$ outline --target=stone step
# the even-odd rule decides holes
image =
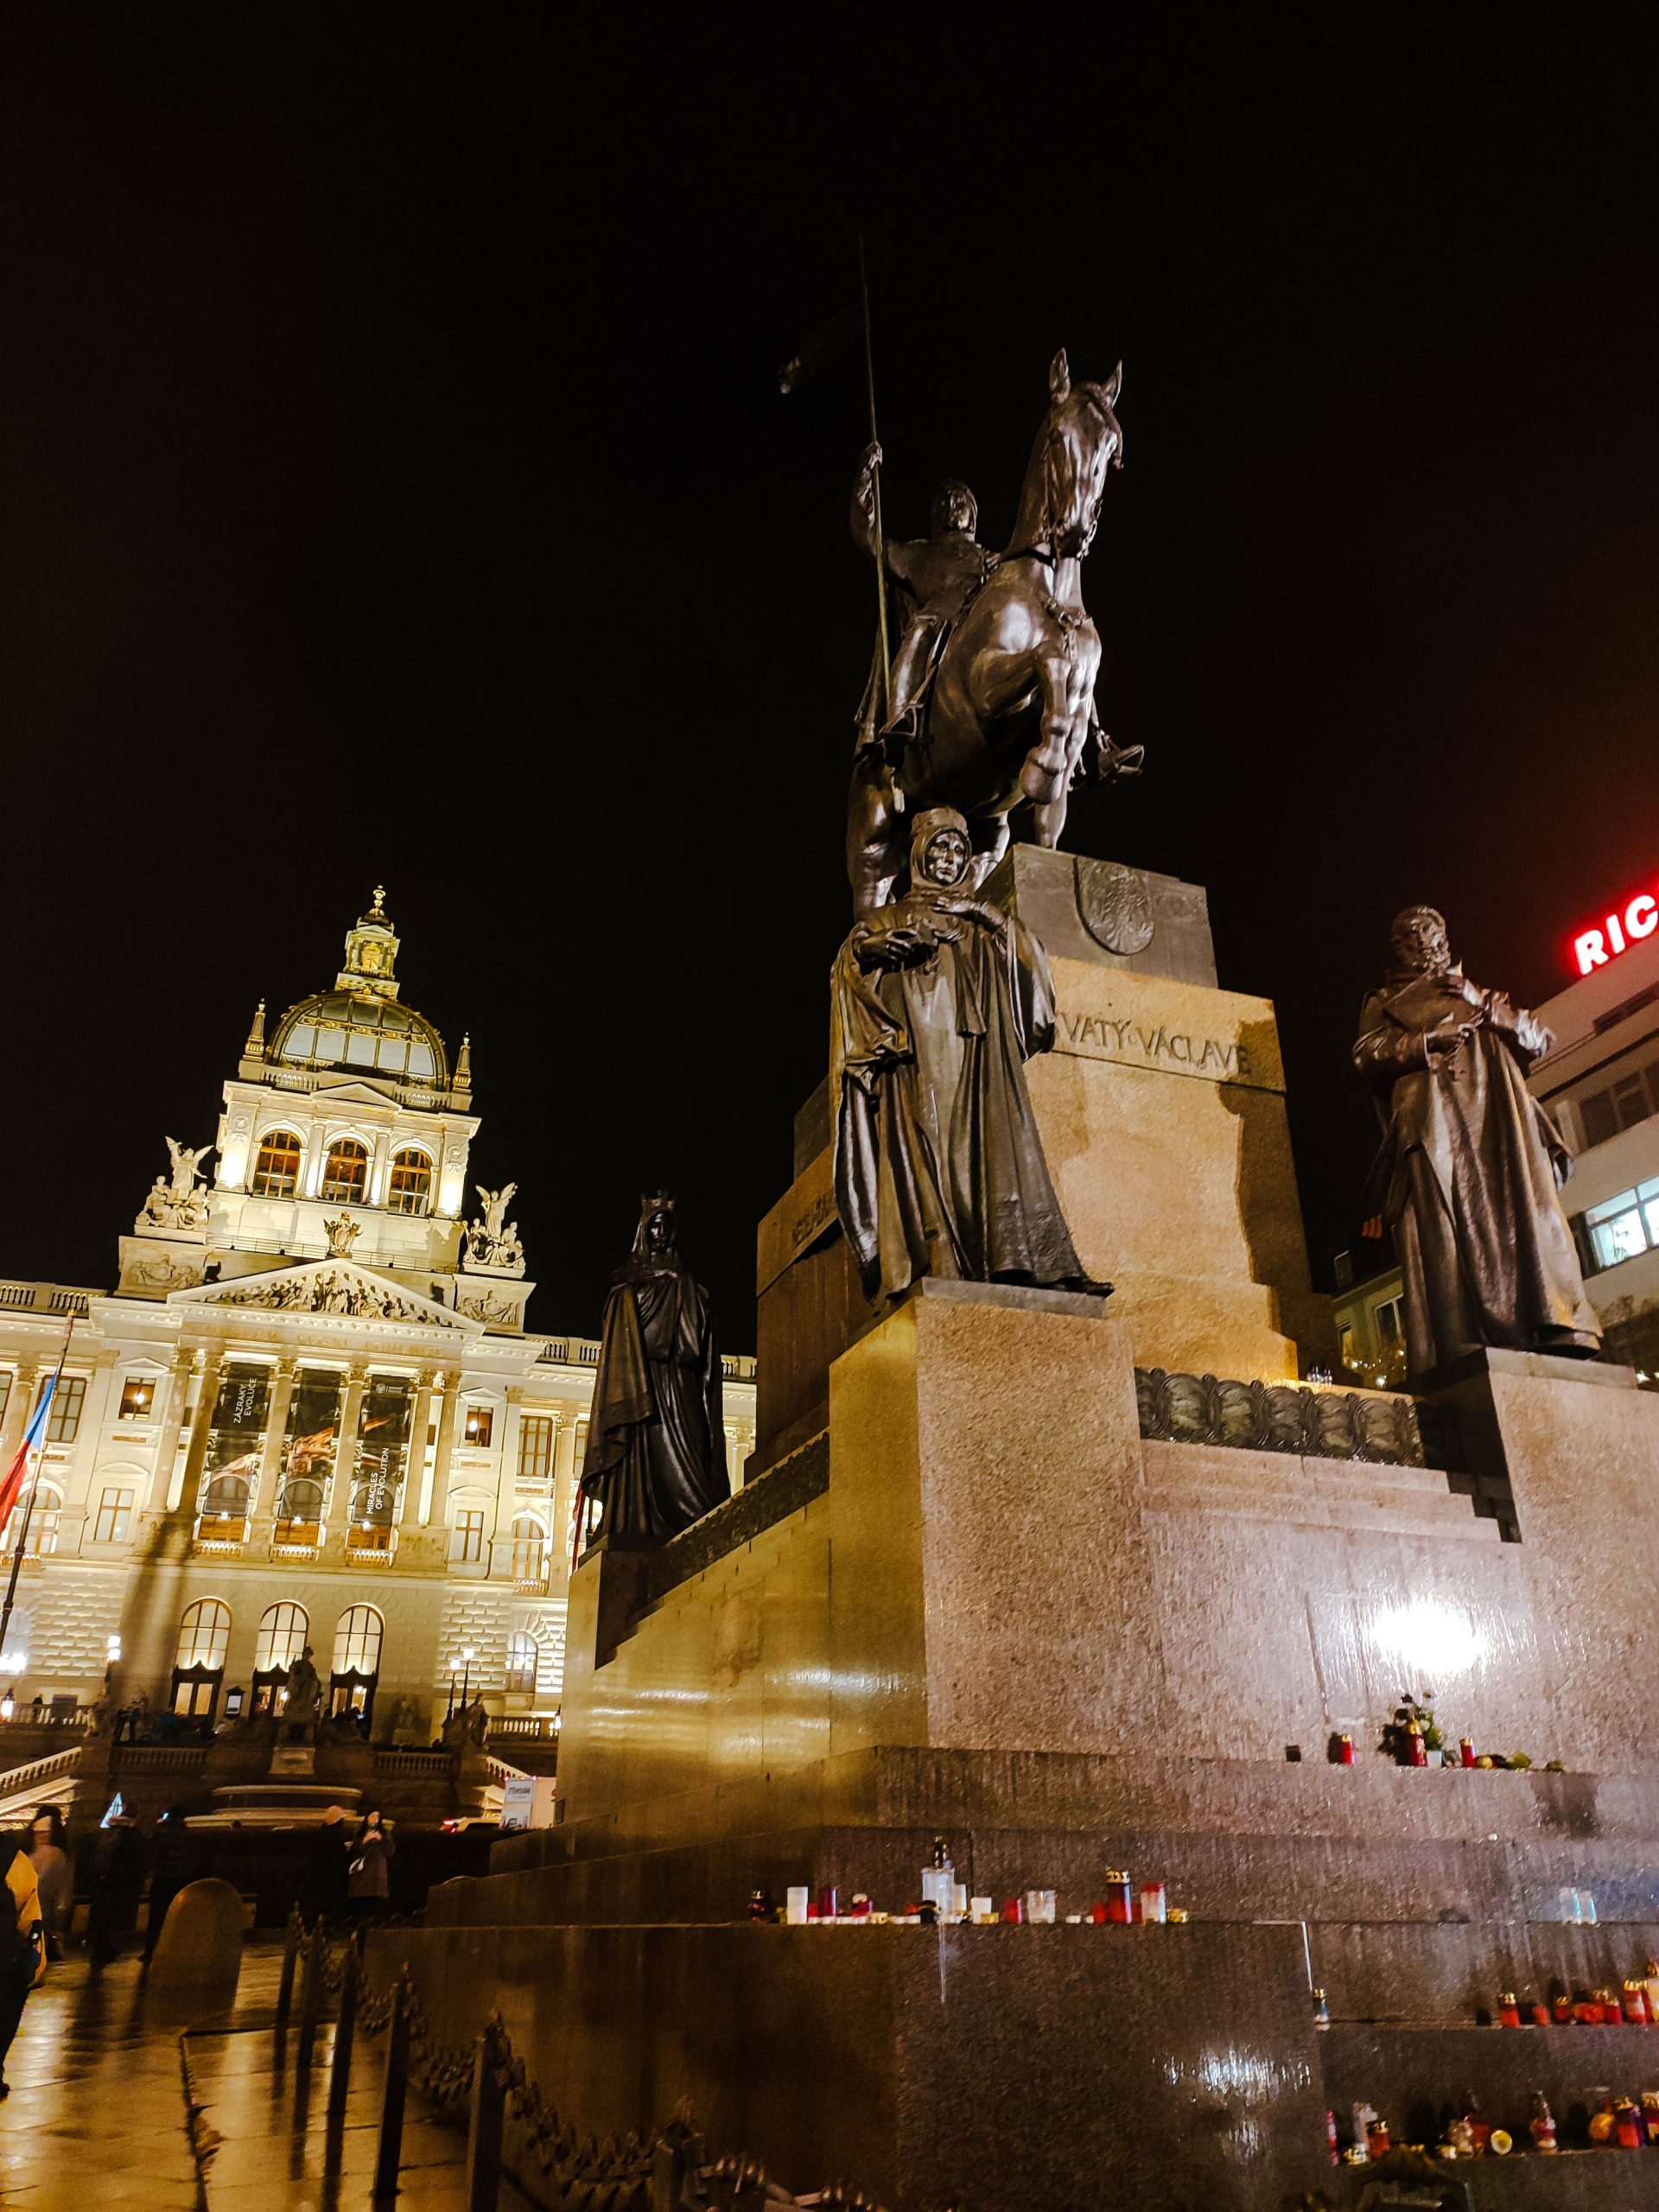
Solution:
[[[1349,1493],[1319,1498],[1301,1491],[1217,1483],[1206,1480],[1149,1485],[1144,1501],[1146,1510],[1167,1513],[1210,1512],[1282,1523],[1362,1529],[1380,1533],[1472,1540],[1482,1542],[1502,1541],[1497,1522],[1478,1516],[1469,1497],[1444,1491],[1439,1497],[1409,1491],[1390,1499],[1382,1488],[1362,1498]]]

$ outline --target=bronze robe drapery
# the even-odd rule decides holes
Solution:
[[[637,1254],[615,1282],[607,1300],[582,1483],[583,1492],[604,1503],[601,1534],[664,1541],[680,1532],[730,1495],[722,1416],[721,1370],[709,1294],[677,1261],[655,1262]]]
[[[1572,1164],[1558,1128],[1525,1085],[1524,1073],[1548,1040],[1535,1021],[1501,997],[1471,984],[1456,969],[1396,981],[1365,1001],[1353,1058],[1375,1087],[1386,1136],[1371,1175],[1370,1194],[1392,1227],[1404,1277],[1408,1367],[1414,1378],[1480,1345],[1586,1353],[1599,1345],[1599,1323],[1584,1292],[1573,1238],[1557,1192]],[[1451,1058],[1431,1068],[1424,1035],[1475,1024]]]
[[[1047,1170],[1024,1077],[1023,1059],[1050,1046],[1055,1028],[1052,987],[1046,954],[1021,923],[972,897],[923,887],[855,926],[832,969],[831,1093],[837,1113],[835,1169],[839,1214],[872,1303],[892,1302],[925,1275],[1089,1288]]]

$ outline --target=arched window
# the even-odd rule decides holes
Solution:
[[[283,1199],[294,1196],[297,1189],[302,1158],[302,1144],[299,1135],[288,1128],[271,1131],[261,1140],[250,1185],[252,1196]]]
[[[384,1629],[382,1617],[373,1606],[357,1604],[340,1614],[337,1627],[333,1659],[333,1674],[337,1677],[351,1674],[371,1678],[378,1673]]]
[[[535,1690],[538,1660],[538,1646],[535,1639],[525,1631],[514,1631],[507,1637],[505,1688],[508,1693],[528,1694]]]
[[[245,1521],[247,1516],[250,1491],[250,1478],[244,1473],[226,1471],[210,1479],[203,1491],[200,1511],[203,1521]],[[217,1533],[204,1529],[203,1534]]]
[[[512,1575],[514,1582],[543,1585],[547,1577],[548,1542],[545,1530],[533,1516],[520,1516],[512,1523]]]
[[[284,1602],[269,1607],[262,1616],[255,1648],[255,1674],[271,1673],[289,1668],[304,1649],[309,1622],[305,1608],[296,1603]]]
[[[331,1146],[327,1153],[319,1195],[324,1201],[362,1204],[365,1196],[369,1156],[366,1147],[357,1139],[342,1138]]]
[[[178,1669],[200,1669],[213,1670],[223,1669],[232,1618],[229,1609],[222,1601],[201,1599],[187,1607],[181,1622],[175,1662]]]
[[[391,1165],[387,1200],[389,1211],[410,1216],[424,1216],[429,1210],[432,1169],[431,1159],[422,1150],[410,1147],[395,1154]]]

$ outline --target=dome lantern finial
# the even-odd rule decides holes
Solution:
[[[385,886],[376,885],[371,910],[360,916],[346,938],[346,962],[337,979],[339,988],[382,997],[396,998],[395,963],[399,943],[392,924],[384,909]]]

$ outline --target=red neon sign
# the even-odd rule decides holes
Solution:
[[[1659,900],[1644,892],[1631,898],[1621,909],[1605,914],[1599,925],[1580,931],[1572,940],[1572,961],[1578,975],[1585,976],[1659,930]]]

